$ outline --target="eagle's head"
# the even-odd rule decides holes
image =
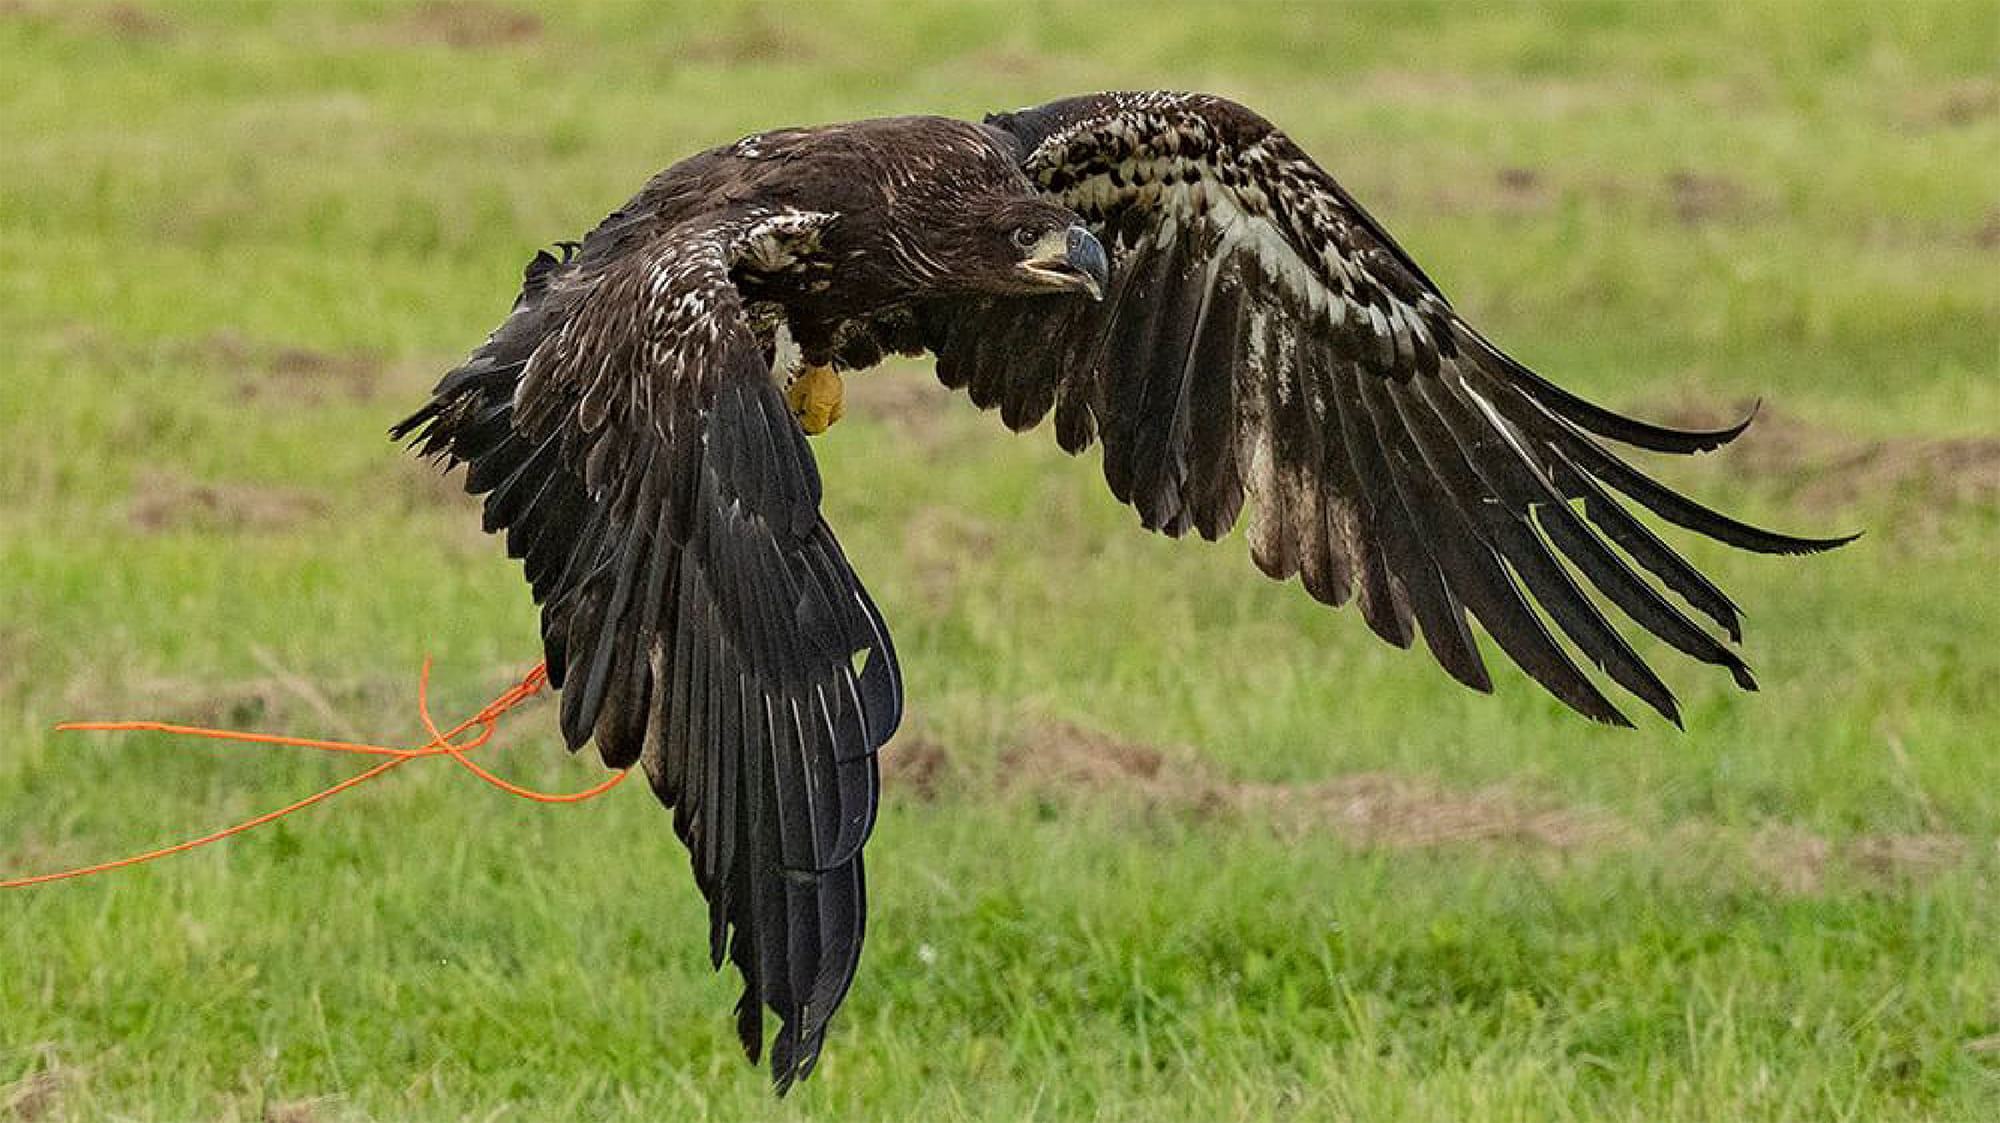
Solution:
[[[931,229],[934,237],[943,243],[935,257],[949,263],[949,283],[972,291],[1011,295],[1058,292],[1082,292],[1101,300],[1108,284],[1110,267],[1104,247],[1078,216],[1062,206],[1037,198],[1005,198],[973,202]]]

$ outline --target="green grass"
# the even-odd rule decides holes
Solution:
[[[893,775],[871,852],[870,949],[819,1073],[780,1104],[736,1052],[727,1017],[737,983],[707,972],[702,909],[664,815],[636,788],[579,808],[532,808],[427,766],[231,844],[124,873],[0,896],[0,1113],[38,1119],[1988,1119],[2000,1117],[2000,600],[1992,593],[2000,406],[1999,7],[1988,0],[1895,4],[896,5],[560,5],[527,22],[479,6],[0,3],[0,877],[116,856],[252,814],[345,774],[352,764],[181,741],[49,734],[61,718],[146,716],[406,738],[419,656],[437,656],[442,712],[467,712],[535,658],[532,606],[471,505],[384,441],[384,429],[495,322],[535,247],[580,232],[671,159],[765,126],[904,112],[976,113],[1107,86],[1192,86],[1236,96],[1286,126],[1388,224],[1473,319],[1527,361],[1596,399],[1657,412],[1763,398],[1812,455],[1718,458],[1661,469],[1708,500],[1802,532],[1872,531],[1847,551],[1802,561],[1690,548],[1747,608],[1760,695],[1666,658],[1689,728],[1616,733],[1570,717],[1510,670],[1489,699],[1252,571],[1242,548],[1153,540],[1106,495],[1097,471],[956,402],[869,396],[820,442],[831,518],[898,633],[913,701],[900,751],[944,754],[936,793]],[[1440,807],[1526,808],[1576,829],[1442,842],[1345,822],[1311,795],[1357,772],[1385,776]],[[1036,766],[1089,741],[1071,726],[1158,748],[1164,773],[1130,796]],[[595,772],[557,753],[546,707],[505,728],[499,767],[532,783],[580,788]],[[1896,475],[1852,463],[1873,442],[1919,468]],[[1951,469],[1930,441],[1948,437],[1986,457]],[[867,377],[915,385],[930,376],[910,364]],[[1827,472],[1853,479],[1833,500],[1812,485]]]

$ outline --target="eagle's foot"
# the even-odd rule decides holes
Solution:
[[[807,435],[820,435],[843,416],[843,380],[831,366],[816,366],[808,364],[803,366],[786,385],[786,400]]]

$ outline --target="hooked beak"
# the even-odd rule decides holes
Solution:
[[[1109,262],[1103,246],[1090,231],[1081,225],[1074,225],[1065,230],[1053,231],[1041,238],[1020,266],[1040,286],[1086,292],[1095,300],[1102,300],[1109,278]]]

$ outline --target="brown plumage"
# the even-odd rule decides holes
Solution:
[[[1287,137],[1240,105],[1200,94],[1095,94],[971,123],[915,117],[763,133],[676,163],[584,239],[531,262],[512,314],[395,434],[467,470],[467,485],[527,572],[570,747],[594,740],[608,765],[642,764],[673,819],[711,909],[711,955],[743,973],[738,1032],[753,1060],[764,1046],[763,1010],[779,1015],[769,1060],[780,1091],[811,1069],[858,963],[865,915],[861,852],[877,810],[876,754],[901,720],[902,680],[886,626],[820,516],[820,477],[773,374],[787,338],[813,366],[868,367],[890,352],[935,353],[940,377],[1020,431],[1054,413],[1057,441],[1073,454],[1100,442],[1106,482],[1150,530],[1221,537],[1248,507],[1255,564],[1333,606],[1355,598],[1369,627],[1400,647],[1421,635],[1444,669],[1476,690],[1492,689],[1471,621],[1554,696],[1600,722],[1628,722],[1569,650],[1676,723],[1675,699],[1582,585],[1681,652],[1755,686],[1739,656],[1666,594],[1740,639],[1736,606],[1624,508],[1620,495],[1678,526],[1753,551],[1803,554],[1844,540],[1792,538],[1747,526],[1672,492],[1621,461],[1600,439],[1676,454],[1716,448],[1743,428],[1688,433],[1627,418],[1577,398],[1513,362],[1470,327],[1393,239]]]

